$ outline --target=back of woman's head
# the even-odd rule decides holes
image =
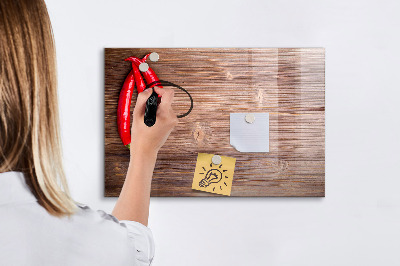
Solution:
[[[13,171],[19,171],[23,172],[27,183],[40,204],[51,214],[59,216],[72,214],[76,207],[69,194],[62,163],[62,152],[60,139],[55,52],[54,42],[50,20],[43,0],[0,0],[0,172]]]

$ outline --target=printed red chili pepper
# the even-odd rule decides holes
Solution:
[[[131,137],[130,130],[130,107],[132,95],[134,89],[135,81],[134,74],[134,70],[131,70],[124,82],[119,98],[117,114],[117,121],[119,134],[121,139],[123,143],[126,147],[130,148]]]
[[[138,93],[139,93],[143,92],[146,88],[146,85],[141,75],[141,73],[138,67],[133,63],[132,64],[132,69],[134,74],[135,80],[136,85]]]
[[[117,116],[117,121],[119,134],[122,141],[124,145],[130,149],[131,138],[130,129],[130,106],[133,90],[134,92],[135,83],[139,94],[146,89],[146,87],[153,88],[151,87],[157,86],[162,88],[161,84],[157,76],[151,68],[149,67],[146,72],[141,72],[138,66],[146,61],[150,54],[149,52],[142,60],[136,57],[130,57],[124,60],[132,62],[132,69],[125,80],[122,89],[120,93],[118,105]],[[146,81],[146,84],[143,79],[142,73]],[[159,94],[158,97],[162,97]]]

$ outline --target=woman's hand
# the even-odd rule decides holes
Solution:
[[[173,101],[174,93],[173,89],[154,87],[155,92],[161,96],[161,101],[157,109],[156,118],[156,122],[151,128],[144,124],[144,115],[147,100],[152,93],[152,89],[148,89],[138,94],[137,101],[133,113],[133,120],[131,132],[131,143],[130,147],[131,153],[139,151],[144,153],[157,154],[159,150],[165,142],[172,131],[178,122],[178,118],[174,112],[171,105]]]

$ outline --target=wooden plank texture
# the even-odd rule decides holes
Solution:
[[[321,48],[133,48],[106,48],[105,53],[105,196],[119,196],[129,163],[129,150],[123,146],[118,134],[117,125],[117,106],[120,89],[132,66],[123,60],[130,56],[142,57],[149,52],[157,52],[160,56],[159,62],[148,62],[160,79],[172,82],[185,88],[193,96],[194,108],[189,115],[180,119],[178,124],[159,153],[154,172],[152,185],[151,196],[219,196],[214,194],[192,190],[191,186],[198,152],[235,157],[236,163],[231,196],[325,196],[325,50]],[[230,112],[270,112],[270,153],[240,153],[230,145],[229,134],[229,116]],[[178,115],[187,111],[190,105],[189,97],[182,91],[175,89],[175,99],[173,107]],[[137,95],[135,90],[132,100],[131,110],[133,110]]]

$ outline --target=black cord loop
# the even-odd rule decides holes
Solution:
[[[178,118],[182,118],[186,116],[192,111],[193,107],[193,101],[192,97],[188,91],[180,86],[168,81],[160,80],[161,85],[164,86],[171,86],[179,89],[183,91],[189,96],[191,103],[191,105],[189,109],[186,113],[177,116]]]

